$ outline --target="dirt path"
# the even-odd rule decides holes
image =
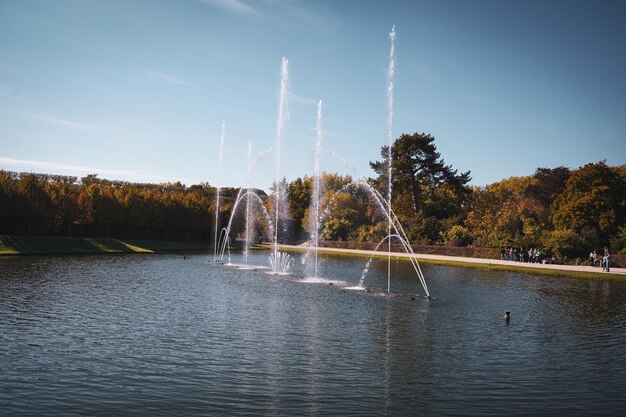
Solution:
[[[515,267],[531,269],[538,269],[568,271],[573,272],[582,272],[602,274],[602,267],[581,266],[531,263],[526,263],[493,259],[461,257],[441,255],[421,254],[416,253],[414,257],[419,260],[428,260],[446,262],[454,262],[478,264],[491,265],[500,265],[506,267]],[[333,248],[324,247],[318,249],[322,252],[331,253],[348,253],[364,255],[385,255],[386,252],[366,250]],[[626,276],[626,268],[610,268],[610,274],[621,275]],[[302,250],[307,248],[302,246],[288,245],[280,245],[281,248]],[[392,256],[397,257],[411,257],[412,255],[405,253],[392,252]]]

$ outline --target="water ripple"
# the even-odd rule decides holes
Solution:
[[[393,295],[386,296],[386,263],[372,263],[368,279],[372,292],[347,290],[358,283],[362,260],[325,258],[321,277],[343,285],[302,282],[303,269],[292,276],[271,276],[259,271],[244,271],[207,263],[208,256],[139,256],[0,259],[0,415],[257,415],[262,414],[285,415],[619,415],[626,406],[626,350],[626,284],[619,282],[529,277],[519,274],[425,265],[424,271],[435,300],[415,296],[420,286],[403,263],[394,264]],[[511,310],[511,322],[505,323],[501,313]]]

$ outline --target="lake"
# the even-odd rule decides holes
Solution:
[[[211,263],[208,254],[58,257],[0,257],[0,415],[349,415],[360,416],[537,415],[556,416],[623,415],[626,405],[626,281],[541,277],[509,272],[422,265],[432,298],[428,301],[408,262],[392,261],[392,296],[387,296],[387,260],[374,261],[364,281],[372,292],[347,289],[359,282],[367,258],[322,256],[319,268],[320,281],[302,279],[309,267],[302,264],[302,255],[296,253],[293,276],[278,276]],[[249,264],[267,265],[267,252],[250,255]],[[504,310],[512,312],[509,324],[503,320]],[[233,262],[243,262],[242,255],[233,255]]]

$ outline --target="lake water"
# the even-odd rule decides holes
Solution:
[[[209,263],[209,255],[122,255],[112,256],[0,258],[0,415],[353,415],[358,416],[403,415],[521,415],[622,415],[626,407],[626,282],[537,277],[516,273],[422,265],[433,299],[427,300],[408,263],[392,262],[392,297],[384,294],[387,285],[386,260],[372,265],[365,283],[373,292],[347,290],[359,281],[366,259],[324,257],[319,274],[335,284],[302,280],[305,268],[296,254],[295,276],[276,276]],[[248,262],[266,266],[267,253],[255,253]],[[511,311],[510,324],[503,321],[503,311]],[[232,260],[243,263],[241,255]]]

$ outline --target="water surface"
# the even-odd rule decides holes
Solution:
[[[395,415],[621,415],[626,406],[626,282],[538,277],[515,273],[425,265],[423,269],[434,300],[427,300],[408,263],[393,262],[392,297],[384,294],[387,285],[386,260],[373,264],[364,282],[372,292],[348,290],[359,281],[366,259],[324,256],[319,268],[320,280],[304,280],[306,268],[297,254],[293,276],[276,276],[209,263],[210,255],[126,255],[110,256],[0,258],[0,415]],[[267,252],[251,255],[250,264],[267,265]],[[511,322],[504,323],[503,311],[511,310]],[[243,262],[243,257],[233,255],[232,262]]]

